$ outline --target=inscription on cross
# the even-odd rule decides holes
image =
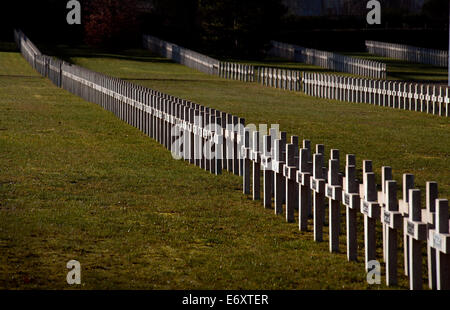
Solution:
[[[382,190],[378,192],[378,201],[380,205],[381,211],[381,218],[383,224],[384,211],[385,212],[386,210],[386,201],[387,197],[386,192],[386,181],[392,180],[392,169],[391,167],[383,166],[382,169],[382,173],[381,180]],[[385,246],[387,243],[385,239],[386,239],[386,233],[387,229],[388,229],[386,225],[382,225],[383,247],[383,257],[386,262],[386,254],[387,248],[386,250]]]
[[[365,253],[365,257],[366,271],[369,271],[369,262],[376,259],[376,222],[380,217],[380,209],[379,205],[377,201],[377,196],[375,180],[375,174],[372,172],[365,172],[363,180],[364,189],[363,196],[361,202],[361,207],[360,211],[364,216],[364,233]]]
[[[342,199],[343,203],[346,207],[346,218],[347,250],[347,259],[350,261],[357,261],[357,213],[360,208],[360,196],[358,192],[358,185],[356,179],[356,166],[355,168],[356,160],[354,154],[348,154],[346,157],[346,166],[345,171],[344,186],[342,194]]]
[[[399,210],[402,214],[404,223],[403,224],[404,254],[404,271],[406,276],[408,276],[409,268],[409,240],[407,232],[407,222],[409,214],[409,190],[414,188],[414,175],[410,174],[403,174],[403,199],[399,200]]]

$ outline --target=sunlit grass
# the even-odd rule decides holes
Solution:
[[[168,151],[138,131],[92,103],[85,102],[39,77],[17,53],[0,53],[0,252],[0,288],[67,288],[65,263],[73,258],[82,262],[82,288],[206,289],[377,289],[385,286],[369,286],[366,282],[361,244],[358,263],[347,263],[344,247],[341,243],[341,254],[328,254],[328,242],[317,244],[312,241],[312,234],[299,232],[296,224],[285,224],[284,220],[242,194],[241,179],[225,172],[222,176],[213,176],[194,166],[173,159]],[[418,186],[423,189],[426,180],[438,180],[443,198],[449,196],[450,186],[448,181],[450,124],[447,119],[420,113],[316,99],[295,93],[209,76],[153,56],[142,50],[100,54],[80,49],[72,59],[67,49],[65,57],[83,66],[245,117],[248,123],[279,123],[281,129],[327,147],[340,148],[342,155],[355,152],[360,167],[361,159],[372,159],[378,175],[382,165],[392,165],[396,179],[400,181],[402,172],[415,173]],[[400,288],[407,288],[406,278],[401,276]]]

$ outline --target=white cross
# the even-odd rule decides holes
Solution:
[[[317,242],[321,242],[323,239],[323,229],[324,207],[324,200],[325,184],[326,182],[323,176],[323,153],[315,153],[313,159],[313,176],[310,177],[310,189],[314,192],[313,201],[314,228],[314,240]]]
[[[365,249],[365,256],[366,270],[369,271],[368,268],[369,267],[368,262],[376,258],[376,247],[375,228],[376,220],[380,218],[380,209],[379,205],[377,201],[377,196],[375,180],[375,174],[372,172],[368,172],[364,174],[363,184],[364,186],[363,198],[362,196],[360,211],[364,216],[364,227]]]
[[[436,229],[430,230],[428,238],[428,244],[436,250],[436,274],[437,290],[450,290],[450,245],[449,222],[448,200],[444,199],[436,199],[435,205],[436,207]]]
[[[411,290],[415,290],[422,289],[422,259],[421,242],[427,240],[427,224],[421,221],[421,213],[420,190],[416,189],[409,189],[409,217],[406,222],[406,230],[409,240],[409,271],[408,273]]]
[[[385,193],[384,204],[381,215],[381,220],[385,234],[385,238],[383,239],[383,243],[385,251],[386,273],[386,284],[389,286],[397,284],[397,251],[398,247],[397,238],[397,230],[401,228],[403,219],[401,214],[398,210],[397,191],[397,183],[393,180],[386,180],[384,188]]]

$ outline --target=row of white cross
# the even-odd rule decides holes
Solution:
[[[380,79],[386,78],[386,64],[374,61],[347,56],[335,53],[306,48],[299,46],[275,41],[271,41],[272,48],[268,53],[273,56],[285,58],[291,60],[305,63],[336,71],[349,73],[357,75]]]
[[[218,74],[219,65],[219,61],[210,57],[188,49],[179,46],[173,43],[171,43],[149,35],[143,35],[143,43],[144,47],[154,52],[167,58],[171,59],[176,62],[208,74]]]
[[[376,226],[378,222],[382,226],[383,238],[383,255],[386,266],[386,285],[397,285],[398,230],[402,230],[404,238],[404,259],[405,275],[409,276],[410,289],[422,289],[422,243],[427,242],[428,282],[430,289],[450,289],[450,245],[448,199],[438,199],[437,182],[427,182],[426,201],[426,209],[421,209],[421,199],[420,190],[414,188],[413,175],[405,174],[403,178],[403,200],[397,200],[397,183],[392,178],[392,168],[382,167],[381,191],[377,192],[376,183],[371,161],[363,161],[363,183],[359,185],[356,176],[356,163],[355,156],[351,154],[346,156],[345,173],[339,171],[340,164],[339,151],[332,148],[327,167],[324,163],[324,145],[316,145],[316,152],[311,155],[311,144],[309,140],[303,140],[303,147],[299,149],[299,141],[297,136],[291,136],[291,143],[286,144],[286,132],[281,132],[278,136],[275,131],[263,136],[263,146],[259,143],[261,133],[256,131],[252,132],[246,128],[242,150],[244,159],[243,189],[245,194],[252,193],[254,201],[261,199],[260,173],[263,169],[263,204],[265,208],[271,208],[273,199],[275,214],[285,213],[287,222],[295,222],[295,212],[298,212],[299,229],[306,232],[312,215],[314,241],[323,242],[323,228],[325,220],[325,198],[328,198],[329,218],[329,243],[331,252],[339,252],[340,221],[341,205],[346,206],[346,248],[348,260],[353,261],[358,258],[357,237],[357,211],[364,215],[364,250],[366,269],[369,269],[369,262],[376,259]]]
[[[306,94],[317,97],[352,102],[367,103],[387,107],[424,112],[442,116],[449,116],[450,93],[448,86],[441,86],[402,82],[381,80],[373,80],[318,73],[311,73],[305,72],[303,75],[303,89]]]
[[[359,103],[366,103],[381,106],[421,112],[443,116],[449,116],[450,112],[450,92],[447,86],[432,85],[382,80],[374,80],[319,73],[302,72],[294,70],[264,67],[257,67],[258,82],[265,86],[297,91],[302,91],[306,94],[314,97]]]
[[[249,65],[226,62],[220,62],[198,53],[187,50],[186,54],[190,54],[198,60],[191,63],[175,60],[181,63],[204,72],[212,74],[217,74],[222,78],[252,82],[256,81],[262,85],[294,91],[302,91],[309,95],[316,97],[350,102],[367,103],[382,106],[423,112],[443,116],[449,116],[450,112],[449,103],[450,98],[448,87],[422,84],[348,77],[331,74],[305,72],[294,70],[260,66],[256,67]],[[174,59],[172,53],[174,44],[149,36],[144,36],[145,47],[166,57]],[[316,55],[309,50],[297,46],[273,41],[277,56],[293,59],[297,50],[307,51],[307,55]],[[382,74],[374,74],[378,78],[385,77],[385,68],[377,62],[372,63],[357,59],[358,69],[379,70]],[[207,70],[198,67],[198,63],[203,64],[203,59],[209,65],[204,65]],[[354,58],[342,58],[342,64],[346,64]],[[319,53],[315,57],[323,60],[325,56]],[[351,72],[358,75],[362,72]],[[334,59],[341,59],[335,55]]]
[[[418,63],[428,64],[441,67],[448,67],[448,51],[431,49],[424,48],[400,44],[390,43],[375,41],[366,41],[365,43],[367,51],[371,54],[397,59]]]
[[[257,76],[257,82],[265,86],[279,88],[294,91],[301,91],[302,83],[302,72],[295,70],[283,69],[279,68],[263,67],[258,67]]]
[[[34,62],[35,58],[35,55],[41,55],[41,53],[37,47],[27,38],[21,30],[14,30],[14,38],[16,43],[25,59],[30,63]]]
[[[411,289],[422,289],[422,265],[421,246],[424,241],[427,245],[428,275],[430,289],[450,289],[450,242],[448,208],[448,200],[438,198],[437,183],[427,182],[426,209],[421,209],[420,191],[414,188],[413,176],[408,174],[403,175],[403,200],[396,200],[397,191],[390,167],[382,167],[381,191],[377,192],[371,161],[363,161],[362,184],[358,184],[356,173],[356,160],[354,155],[347,155],[344,173],[339,172],[340,156],[338,150],[332,149],[328,165],[324,165],[325,145],[316,145],[316,151],[312,155],[310,140],[304,140],[300,149],[298,136],[292,136],[288,145],[286,133],[273,128],[268,131],[257,131],[245,126],[245,119],[206,107],[115,78],[94,72],[81,67],[61,62],[61,66],[54,66],[41,70],[49,76],[61,76],[61,87],[87,100],[98,104],[126,122],[138,128],[162,144],[176,156],[215,174],[220,174],[223,168],[243,177],[243,192],[248,195],[252,192],[254,201],[261,199],[260,177],[262,172],[264,178],[263,199],[265,208],[273,207],[276,214],[285,213],[287,222],[295,222],[295,212],[298,212],[299,230],[306,231],[312,218],[314,240],[320,242],[324,240],[325,198],[328,198],[329,218],[329,243],[331,252],[339,252],[339,245],[341,204],[346,206],[346,218],[347,254],[348,260],[356,260],[358,256],[357,239],[357,211],[364,215],[364,249],[366,270],[370,261],[376,259],[376,225],[381,222],[383,234],[383,254],[386,265],[386,283],[394,286],[397,282],[397,256],[398,248],[397,231],[402,229],[404,238],[405,273],[409,276]],[[30,64],[37,68],[35,59],[30,59]]]
[[[236,63],[228,62],[220,62],[219,67],[219,76],[223,78],[228,79],[237,80],[247,82],[254,82],[255,70],[254,66],[250,65]]]

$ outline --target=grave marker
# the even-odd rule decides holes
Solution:
[[[342,188],[339,176],[339,160],[336,158],[339,158],[338,154],[333,154],[332,152],[332,156],[336,159],[329,159],[328,179],[328,183],[326,184],[325,193],[326,197],[329,198],[329,234],[330,252],[339,252],[339,237],[340,215],[340,204],[342,196]]]
[[[422,220],[427,223],[427,236],[429,236],[429,231],[435,228],[435,203],[438,198],[438,184],[435,182],[426,182],[426,209],[422,210]],[[436,252],[434,248],[430,246],[430,243],[427,243],[427,257],[428,271],[429,289],[436,289],[437,285],[436,280]]]
[[[348,154],[346,160],[346,167],[344,183],[344,189],[342,193],[342,199],[343,203],[346,207],[346,223],[347,245],[347,257],[348,261],[357,261],[357,213],[360,208],[360,196],[358,192],[358,185],[356,181],[356,169],[355,165],[356,163],[355,156],[351,154]]]
[[[283,185],[283,168],[284,164],[285,142],[281,139],[276,139],[274,147],[274,158],[272,161],[272,170],[274,171],[275,177],[275,214],[282,214],[283,210],[283,198],[285,189]]]
[[[392,176],[392,168],[387,166],[383,166],[382,169],[381,184],[382,182],[382,190],[378,192],[378,201],[380,205],[381,211],[381,219],[383,224],[383,220],[384,212],[387,211],[386,206],[386,202],[388,197],[386,194],[386,181],[389,181],[393,179]],[[386,251],[385,245],[387,245],[387,243],[385,239],[386,237],[387,225],[382,225],[383,247],[383,257],[386,262]]]
[[[250,135],[251,133],[249,128],[245,128],[244,133],[244,143],[242,153],[243,153],[244,163],[243,187],[243,193],[249,195],[250,193],[250,166],[251,156],[250,139]]]
[[[310,149],[302,148],[299,153],[299,171],[297,171],[297,182],[299,185],[299,231],[307,231],[308,220],[310,213],[310,202],[311,198],[310,181],[311,176],[310,167]]]
[[[216,165],[214,170],[216,175],[222,174],[222,150],[223,138],[221,130],[221,122],[222,122],[220,117],[216,117],[215,136],[214,135],[215,151],[215,163]]]
[[[297,170],[295,156],[298,149],[297,145],[293,143],[286,145],[286,162],[283,167],[283,175],[286,179],[286,222],[295,222],[294,213],[295,209],[298,205],[298,196],[296,182],[296,174]]]
[[[260,198],[260,173],[261,175],[260,168],[261,159],[260,156],[260,147],[259,143],[260,141],[259,136],[260,132],[256,131],[254,132],[253,133],[253,146],[251,154],[252,158],[253,166],[253,200],[259,200]]]
[[[385,180],[385,185],[382,187],[385,194],[384,203],[384,207],[382,207],[381,220],[383,226],[383,230],[385,234],[383,241],[383,248],[385,253],[386,271],[386,285],[389,286],[396,285],[398,281],[397,274],[397,262],[398,240],[398,229],[401,229],[402,225],[402,214],[398,211],[397,190],[397,184],[395,180]]]
[[[404,223],[403,231],[403,235],[404,241],[403,240],[404,254],[404,271],[406,276],[408,276],[409,268],[409,239],[407,233],[407,222],[409,214],[409,190],[414,188],[414,175],[410,174],[403,174],[403,199],[399,200],[399,210],[402,214]]]
[[[375,180],[375,174],[372,172],[365,172],[363,180],[364,190],[364,194],[362,198],[360,208],[361,212],[364,216],[364,233],[365,253],[365,257],[366,271],[369,271],[369,262],[376,259],[376,220],[380,218],[380,210],[379,205],[377,202],[377,196]]]
[[[411,290],[422,290],[422,247],[421,245],[423,241],[427,240],[427,224],[421,221],[421,211],[420,190],[416,189],[409,189],[409,218],[407,221],[407,233],[409,241],[409,271],[408,273]]]
[[[323,153],[315,153],[313,159],[313,175],[310,179],[310,187],[313,192],[313,209],[314,231],[314,239],[317,243],[323,241],[323,232],[324,214],[325,182],[326,182],[323,176]]]
[[[265,135],[263,141],[263,151],[261,155],[261,162],[263,169],[264,193],[264,208],[271,208],[272,202],[272,191],[273,173],[272,168],[271,147],[272,149],[271,143],[272,139],[270,135]]]
[[[436,250],[436,288],[439,290],[450,290],[450,245],[449,222],[448,200],[444,199],[436,199],[435,205],[436,209],[436,228],[429,232],[428,242],[432,248]]]

